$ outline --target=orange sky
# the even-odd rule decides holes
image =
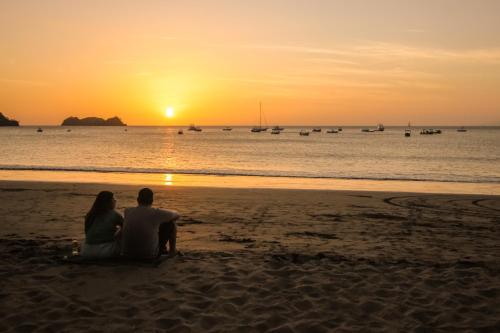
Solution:
[[[258,104],[262,101],[269,125],[322,124],[343,125],[383,123],[387,125],[404,125],[410,120],[415,124],[458,125],[500,125],[500,19],[500,1],[407,1],[403,0],[379,1],[288,0],[274,1],[127,1],[96,0],[68,1],[12,1],[0,2],[0,111],[24,124],[58,124],[67,116],[119,116],[130,125],[182,125],[192,123],[200,125],[254,125],[258,120]],[[164,115],[167,105],[175,109],[176,116],[169,120]]]

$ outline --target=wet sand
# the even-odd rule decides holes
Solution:
[[[0,331],[25,332],[38,331],[51,332],[100,331],[141,332],[293,332],[402,331],[406,332],[449,331],[500,332],[500,197],[481,195],[449,195],[409,193],[170,187],[157,187],[156,206],[177,209],[184,216],[179,222],[178,248],[184,254],[157,265],[110,263],[85,265],[64,263],[61,258],[69,253],[72,238],[83,239],[83,217],[98,191],[108,188],[115,192],[119,211],[134,204],[138,186],[26,182],[0,182]]]

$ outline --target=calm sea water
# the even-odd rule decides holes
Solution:
[[[465,133],[458,133],[455,128],[443,128],[442,135],[419,135],[419,129],[415,128],[410,138],[404,138],[404,128],[387,128],[384,132],[362,133],[359,127],[346,127],[338,134],[317,133],[311,133],[309,137],[298,136],[299,127],[289,127],[279,135],[272,135],[268,132],[250,133],[249,128],[235,128],[230,132],[225,132],[218,128],[204,128],[202,132],[191,132],[184,129],[184,135],[177,135],[178,128],[154,127],[111,127],[72,127],[69,133],[67,127],[44,127],[44,133],[36,133],[36,127],[0,128],[0,169],[100,171],[113,172],[231,175],[284,176],[291,177],[386,180],[413,180],[451,182],[500,183],[500,128],[471,128]]]

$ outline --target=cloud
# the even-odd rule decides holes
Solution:
[[[383,58],[388,57],[392,57],[412,59],[425,59],[434,60],[457,61],[466,61],[494,63],[500,63],[500,48],[476,49],[465,49],[461,50],[455,49],[426,48],[420,47],[415,47],[399,44],[375,42],[368,44],[354,47],[353,50],[361,56]]]
[[[336,48],[319,48],[307,46],[291,45],[240,45],[241,48],[255,49],[310,54],[329,56],[349,57],[348,61],[353,61],[353,59],[363,59],[384,60],[398,58],[405,59],[409,59],[459,61],[468,61],[490,63],[500,63],[500,48],[470,49],[465,49],[461,50],[455,49],[428,48],[422,47],[414,47],[402,44],[378,42],[367,42],[369,43],[358,45],[348,45]],[[337,58],[331,61],[342,61]],[[328,58],[323,58],[326,62]],[[317,62],[319,58],[315,58]]]

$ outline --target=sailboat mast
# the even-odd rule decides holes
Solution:
[[[262,128],[261,124],[262,116],[262,106],[261,104],[263,103],[259,102],[260,117],[259,118],[259,126],[260,130]]]

